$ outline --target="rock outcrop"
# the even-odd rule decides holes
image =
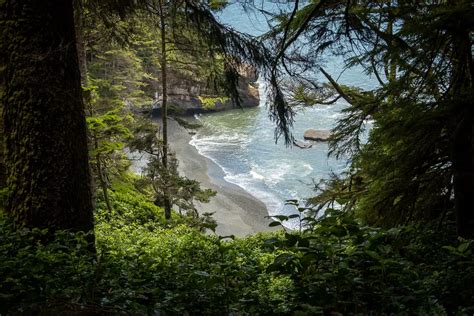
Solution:
[[[328,141],[329,138],[331,134],[330,131],[326,130],[321,130],[309,129],[304,132],[304,138],[305,140],[320,141]]]
[[[177,114],[188,115],[198,113],[214,112],[219,111],[236,108],[237,106],[231,99],[220,95],[216,95],[214,91],[208,87],[206,83],[197,81],[172,73],[169,76],[168,98],[169,112]],[[238,89],[242,107],[255,107],[259,105],[259,96],[258,87],[256,83],[257,77],[256,70],[250,66],[243,66],[239,71],[241,76]],[[161,97],[158,94],[153,107],[153,112],[159,114]]]
[[[308,143],[295,140],[293,141],[293,145],[302,149],[307,149],[312,147],[312,144]]]

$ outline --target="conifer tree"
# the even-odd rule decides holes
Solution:
[[[0,7],[1,16],[0,25],[1,32],[0,49],[2,53],[1,65],[5,65],[5,90],[1,101],[4,107],[4,125],[6,144],[6,159],[10,194],[6,210],[19,226],[90,231],[93,227],[91,193],[88,164],[86,129],[75,40],[74,22],[72,1],[47,0],[49,1],[2,1]]]
[[[428,1],[370,1],[354,2],[325,0],[303,3],[295,1],[294,10],[279,17],[280,23],[268,36],[277,40],[278,60],[286,65],[285,69],[320,71],[329,84],[321,85],[306,74],[299,77],[300,92],[310,91],[310,97],[304,93],[296,94],[297,100],[316,104],[332,103],[342,98],[349,104],[344,117],[334,130],[331,147],[335,156],[348,155],[353,158],[350,173],[345,180],[331,182],[339,185],[338,191],[347,197],[347,191],[358,189],[351,196],[351,202],[344,203],[371,222],[390,226],[415,221],[442,220],[454,210],[459,235],[472,238],[474,234],[473,190],[474,186],[473,151],[472,89],[474,73],[472,54],[472,39],[474,10],[469,1],[432,2]],[[325,71],[321,59],[331,53],[345,58],[347,68],[357,65],[377,79],[379,87],[366,91],[340,84]],[[369,117],[375,121],[367,144],[363,144],[361,137],[365,121]],[[284,135],[289,133],[289,123],[280,126]],[[329,200],[315,198],[319,204]],[[275,67],[277,72],[283,72],[283,67]],[[335,196],[326,193],[323,197]]]

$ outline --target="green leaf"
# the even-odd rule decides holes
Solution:
[[[464,253],[469,247],[470,246],[470,242],[464,242],[460,244],[457,248],[457,249],[460,253]]]
[[[204,271],[200,271],[199,270],[192,272],[197,275],[205,277],[209,277],[210,275],[210,274]]]
[[[379,260],[381,259],[378,253],[374,251],[368,250],[366,250],[365,253],[374,259]]]
[[[288,220],[288,216],[282,215],[274,215],[276,216],[272,216],[272,217],[277,219],[281,221],[285,221]]]

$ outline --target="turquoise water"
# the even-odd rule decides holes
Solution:
[[[274,125],[269,119],[267,110],[262,99],[260,107],[242,110],[235,110],[198,116],[204,126],[192,139],[191,144],[197,148],[200,153],[216,162],[226,173],[225,179],[240,186],[265,203],[271,215],[288,214],[293,210],[284,208],[284,202],[288,199],[297,199],[301,200],[314,195],[312,182],[326,177],[331,172],[340,173],[346,166],[346,161],[327,157],[328,147],[327,143],[314,143],[312,148],[302,149],[295,147],[287,148],[282,141],[275,144],[274,133]],[[340,115],[339,110],[345,105],[341,104],[311,108],[297,115],[293,134],[297,139],[301,139],[304,132],[307,128],[326,129],[332,128]]]
[[[275,125],[270,121],[265,103],[265,82],[260,82],[259,87],[261,99],[260,107],[242,110],[238,109],[224,112],[197,116],[204,126],[193,138],[191,144],[197,148],[200,153],[217,163],[224,171],[226,180],[238,185],[266,204],[270,215],[291,214],[296,210],[284,205],[287,199],[297,199],[303,202],[306,198],[314,196],[314,183],[328,176],[331,172],[340,173],[347,167],[347,160],[338,160],[328,157],[328,145],[324,143],[313,143],[313,148],[303,149],[295,147],[287,148],[282,141],[275,143],[274,135]],[[342,101],[330,106],[318,106],[306,109],[297,114],[292,132],[296,139],[302,140],[304,131],[309,128],[320,129],[330,129],[335,126],[337,119],[341,117],[341,110],[347,105]],[[226,9],[220,16],[221,20],[242,32],[258,35],[267,30],[264,18],[255,13],[248,15],[236,4]],[[327,71],[339,78],[339,82],[352,85],[365,86],[373,84],[371,79],[364,76],[360,70],[355,69],[345,72],[340,76],[343,64],[334,60],[325,65]],[[275,4],[269,4],[265,9],[275,10]],[[290,228],[297,223],[289,223]]]

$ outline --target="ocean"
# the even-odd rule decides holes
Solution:
[[[286,148],[283,139],[276,143],[274,136],[275,125],[269,118],[268,111],[266,107],[265,82],[259,80],[260,106],[255,108],[239,109],[197,116],[203,126],[189,143],[196,147],[200,154],[212,160],[225,171],[225,180],[241,187],[266,205],[270,215],[289,215],[295,212],[294,206],[285,205],[285,200],[296,199],[303,203],[307,198],[315,195],[314,184],[334,173],[339,174],[348,168],[347,158],[338,160],[328,156],[328,143],[314,143],[310,149],[302,149],[295,147]],[[341,116],[341,110],[348,105],[343,100],[331,105],[307,107],[297,113],[292,133],[296,139],[303,140],[303,132],[308,128],[330,130]],[[268,30],[264,17],[257,13],[246,13],[240,5],[234,4],[225,9],[219,16],[220,20],[239,31],[253,35],[259,35]],[[343,63],[334,59],[324,65],[328,72],[338,77],[339,82],[350,85],[367,86],[373,85],[373,80],[369,78],[359,69],[352,69],[340,75],[343,69]],[[276,4],[268,3],[265,10],[274,10],[278,8]],[[291,227],[299,224],[295,222],[289,222],[286,226]]]

